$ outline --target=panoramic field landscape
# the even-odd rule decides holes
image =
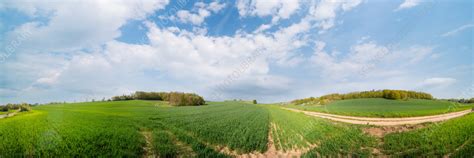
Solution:
[[[474,158],[474,60],[473,39],[474,35],[473,0],[231,0],[0,0],[0,158],[21,157],[81,157],[186,158],[306,158],[413,157]]]
[[[467,157],[473,156],[474,107],[474,98],[472,103],[462,103],[450,101],[405,98],[405,100],[394,100],[382,98],[349,99],[341,101],[332,101],[326,105],[300,105],[289,103],[259,104],[254,101],[239,101],[207,102],[202,105],[188,100],[197,96],[180,93],[170,93],[139,92],[132,94],[115,97],[108,101],[100,101],[76,103],[57,103],[32,106],[27,110],[11,110],[5,113],[16,114],[0,120],[0,157],[19,156],[51,157],[64,156],[71,157],[88,155],[94,157],[258,157],[359,157],[388,156],[403,157],[434,156]],[[350,116],[366,116],[376,120],[378,115],[387,118],[416,118],[414,116],[431,116],[459,111],[469,111],[465,114],[444,120],[418,124],[407,124],[392,126],[381,126],[366,124],[361,125],[341,122],[290,110],[288,108],[298,109]],[[184,101],[184,104],[174,104],[177,102]]]

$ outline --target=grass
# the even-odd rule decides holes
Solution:
[[[370,137],[366,135],[356,126],[344,124],[336,124],[326,120],[308,116],[303,114],[281,109],[276,106],[270,105],[266,105],[271,115],[271,120],[274,124],[272,130],[273,136],[273,140],[277,149],[288,151],[294,149],[307,149],[308,151],[303,157],[316,157],[317,153],[321,156],[335,157],[339,154],[344,155],[350,155],[358,157],[365,157],[370,156],[371,152],[369,149],[376,146],[375,138]]]
[[[328,113],[352,116],[377,117],[400,117],[423,116],[431,115],[440,114],[468,109],[474,107],[473,103],[469,105],[464,105],[456,103],[445,101],[429,100],[411,99],[406,101],[398,100],[392,100],[377,98],[370,98],[368,99],[356,99],[335,101],[327,105],[317,106],[319,105],[309,105],[305,106],[293,105],[287,105],[287,107],[299,109],[304,110]]]
[[[383,148],[385,153],[400,157],[441,157],[450,153],[452,153],[454,157],[472,157],[474,154],[474,137],[473,133],[474,129],[474,114],[472,113],[468,115],[441,123],[433,124],[427,128],[417,130],[408,132],[390,134],[384,137],[384,141]]]

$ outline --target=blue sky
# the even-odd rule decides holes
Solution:
[[[330,93],[340,93],[376,89],[404,89],[428,92],[439,98],[469,98],[474,96],[473,69],[473,35],[474,23],[472,11],[473,2],[468,0],[397,0],[393,1],[353,0],[286,0],[262,1],[246,0],[228,1],[154,0],[132,1],[123,0],[105,1],[45,1],[7,0],[0,2],[0,71],[0,104],[11,102],[22,102],[81,101],[104,98],[139,91],[179,91],[199,93],[209,100],[242,99],[257,99],[264,102],[277,102]]]

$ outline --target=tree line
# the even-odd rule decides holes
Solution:
[[[30,111],[31,109],[31,105],[26,103],[17,104],[13,104],[9,103],[5,105],[1,105],[0,107],[0,111],[5,112],[9,111],[10,110],[20,110],[20,112],[26,111]]]
[[[419,99],[426,99],[430,100],[434,98],[433,97],[432,95],[428,93],[412,91],[404,90],[392,90],[386,89],[384,90],[374,90],[368,91],[354,92],[343,94],[336,93],[320,96],[322,97],[313,97],[301,99],[299,99],[291,101],[291,103],[299,105],[304,104],[319,104],[323,105],[328,103],[329,102],[337,100],[359,99],[362,98],[382,98],[396,100]]]
[[[444,99],[448,101],[455,102],[465,104],[469,104],[474,103],[474,98],[467,99],[461,98],[463,99]]]
[[[138,91],[130,95],[127,95],[115,96],[111,98],[112,101],[133,100],[151,100],[168,101],[170,105],[177,106],[192,106],[203,105],[205,104],[205,100],[200,96],[194,93],[172,92],[148,92]]]

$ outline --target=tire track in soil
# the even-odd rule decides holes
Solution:
[[[301,155],[305,153],[316,146],[317,145],[310,145],[310,147],[301,149],[293,149],[289,151],[277,150],[273,137],[274,134],[272,130],[273,129],[278,130],[277,126],[273,123],[270,124],[268,136],[267,150],[263,153],[256,152],[244,154],[237,154],[234,152],[230,151],[225,151],[225,153],[234,156],[238,158],[261,158],[276,157],[280,158],[291,157],[301,157]],[[278,136],[276,139],[279,140]]]
[[[0,119],[11,117],[15,116],[18,112],[19,113],[21,109],[10,113],[9,113],[1,115],[0,114]]]
[[[152,132],[148,130],[144,130],[140,132],[144,137],[146,142],[146,145],[142,147],[145,152],[143,156],[145,158],[154,158],[158,156],[154,153],[153,149],[152,140],[153,140],[152,137]]]

